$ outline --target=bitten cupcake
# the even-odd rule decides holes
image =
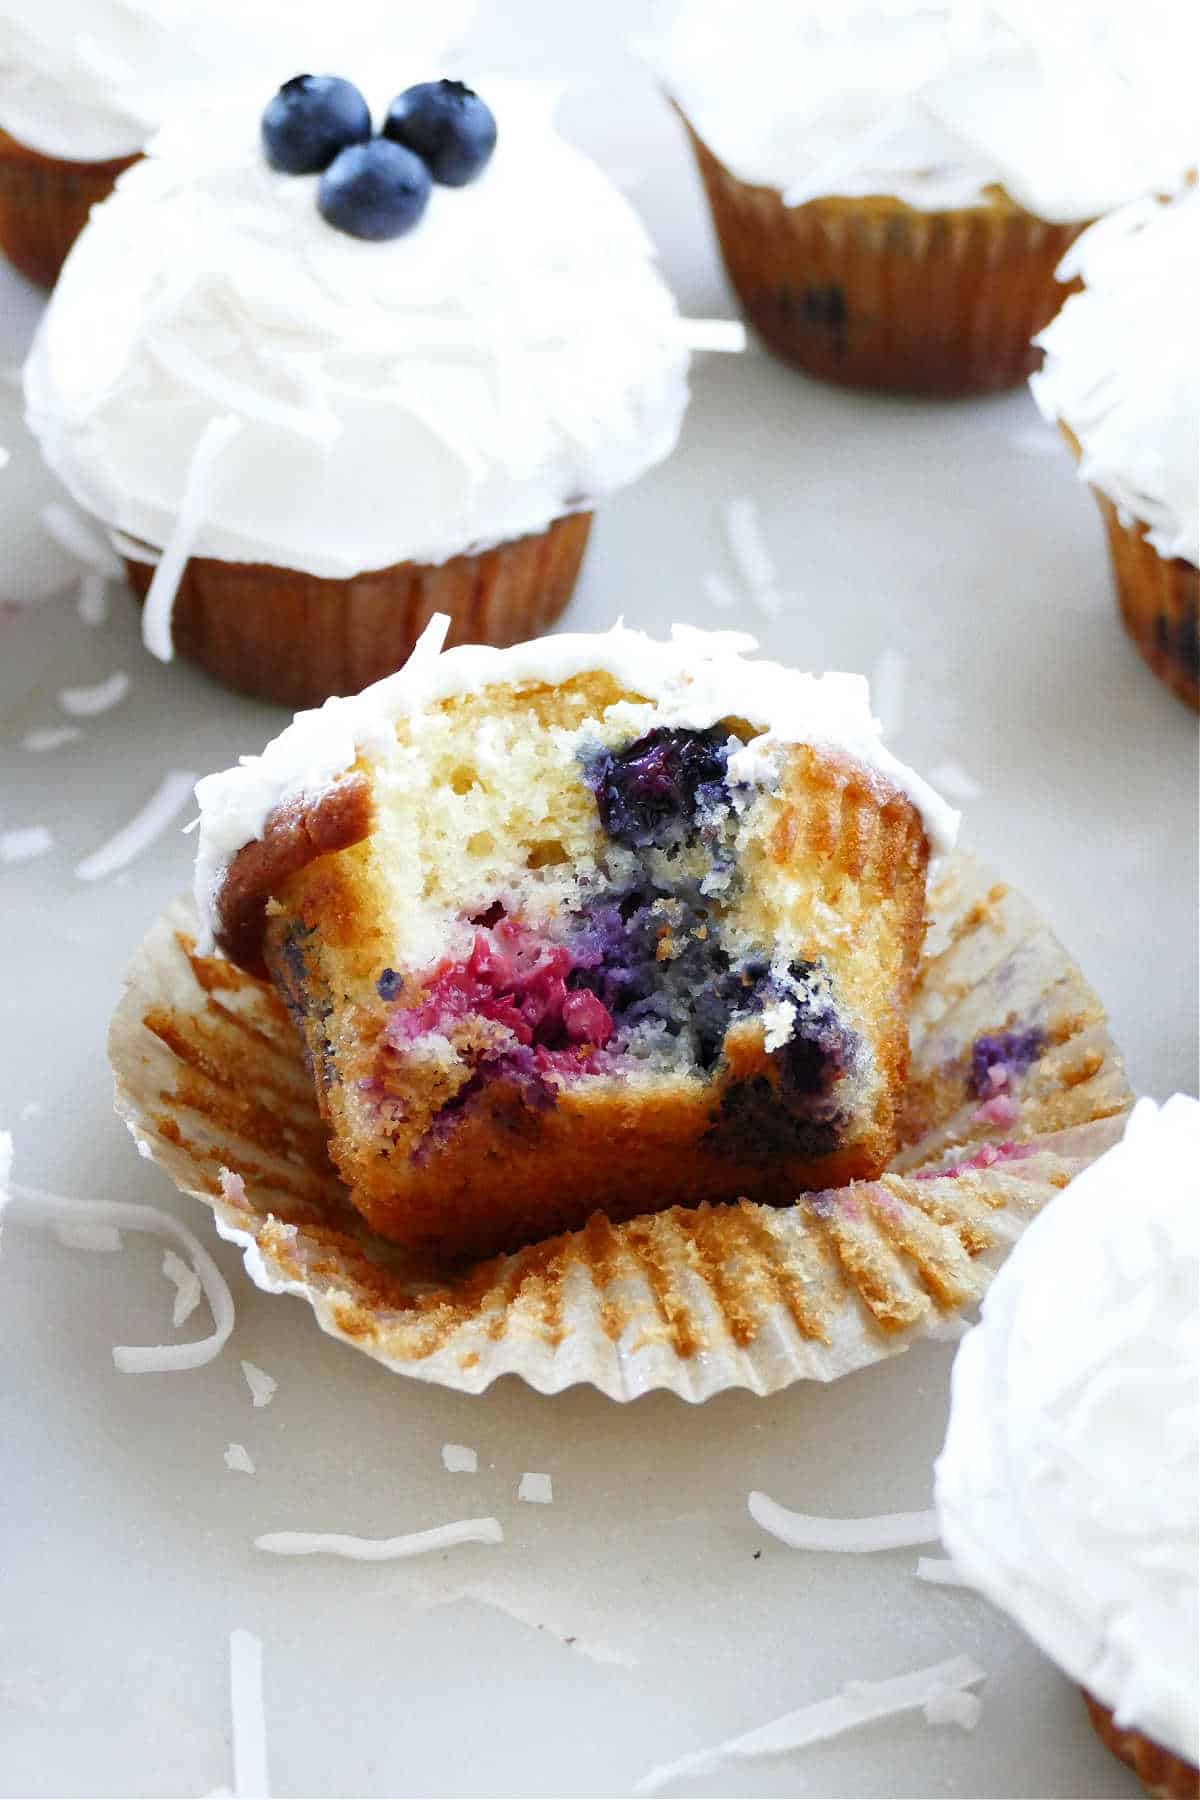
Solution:
[[[298,68],[390,48],[417,61],[442,55],[466,26],[472,10],[468,0],[453,0],[435,10],[403,0],[231,0],[4,0],[0,0],[0,247],[17,268],[40,285],[51,285],[92,207],[110,192],[118,174],[137,158],[155,131],[213,82],[227,80],[230,69],[271,81],[283,45]]]
[[[1097,6],[1077,10],[1068,27],[1052,6],[933,0],[882,0],[832,7],[824,0],[686,0],[652,53],[667,92],[683,116],[704,183],[728,273],[750,320],[772,350],[811,374],[852,385],[945,395],[1010,387],[1037,365],[1029,340],[1052,316],[1061,298],[1054,270],[1073,238],[1096,216],[1144,192],[1174,189],[1195,152],[1188,124],[1171,130],[1170,83],[1180,77],[1190,7],[1165,11]]]
[[[583,1225],[598,1210],[614,1221],[708,1200],[792,1201],[797,1191],[880,1174],[894,1151],[908,1055],[908,1013],[924,926],[926,862],[952,840],[956,816],[882,745],[861,677],[805,675],[747,657],[752,638],[680,630],[668,644],[619,627],[604,636],[554,636],[503,651],[467,646],[438,655],[447,621],[435,621],[403,672],[356,697],[302,716],[258,757],[202,782],[196,898],[218,945],[250,971],[269,973],[301,1028],[335,1164],[372,1229],[438,1260],[516,1247]]]
[[[296,77],[277,93],[205,107],[162,133],[91,221],[65,266],[26,368],[29,419],[49,461],[82,505],[113,530],[145,601],[144,640],[162,658],[176,648],[233,688],[296,706],[355,690],[399,667],[435,610],[451,616],[451,640],[506,644],[538,632],[565,607],[583,555],[593,506],[672,451],[687,401],[688,336],[636,215],[594,164],[555,134],[546,95],[520,83],[417,82],[374,111],[347,79]]]
[[[1200,337],[1200,189],[1192,188],[1170,203],[1144,199],[1096,225],[1072,247],[1059,273],[1084,284],[1037,340],[1046,354],[1043,369],[1031,379],[1035,400],[1046,419],[1060,424],[1077,456],[1080,477],[1091,485],[1103,516],[1121,614],[1127,631],[1151,669],[1183,700],[1200,707]]]
[[[1121,1142],[1087,1169],[1032,1224],[987,1294],[980,1324],[963,1342],[954,1365],[949,1433],[935,1474],[943,1541],[966,1578],[1014,1617],[1071,1679],[1081,1684],[1093,1722],[1107,1746],[1137,1770],[1150,1795],[1192,1800],[1200,1793],[1200,1567],[1200,1102],[1178,1095],[1161,1107],[1139,1101]]]

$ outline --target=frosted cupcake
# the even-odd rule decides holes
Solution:
[[[1020,1623],[1054,1662],[1083,1687],[1093,1721],[1105,1743],[1136,1770],[1151,1794],[1194,1800],[1200,1790],[1200,1643],[1198,1541],[1200,1483],[1200,1102],[1178,1095],[1161,1108],[1145,1099],[1133,1110],[1124,1139],[1076,1179],[1030,1227],[987,1294],[980,1324],[964,1341],[954,1365],[950,1424],[935,1476],[943,1541],[965,1576]]]
[[[1135,43],[1133,9],[1090,8],[1067,28],[1046,5],[887,0],[830,7],[825,0],[685,0],[654,53],[665,87],[686,121],[729,275],[749,318],[771,349],[807,372],[851,385],[942,394],[1007,388],[1037,365],[1029,340],[1050,318],[1062,297],[1053,271],[1073,238],[1094,217],[1143,192],[1174,189],[1195,151],[1187,128],[1168,130],[1167,85],[1177,69],[1170,46],[1195,28],[1164,11],[1160,29],[1137,8]],[[1144,80],[1139,58],[1154,56]]]
[[[146,646],[165,659],[175,646],[230,686],[295,706],[354,691],[398,667],[435,610],[451,615],[451,640],[507,644],[540,631],[567,604],[597,501],[664,458],[674,446],[687,400],[688,337],[637,216],[596,167],[554,133],[547,97],[518,83],[484,83],[482,96],[453,83],[431,83],[435,100],[474,119],[459,170],[438,159],[436,122],[412,111],[403,80],[387,121],[343,80],[330,116],[318,109],[305,125],[306,89],[290,80],[263,112],[264,95],[224,100],[162,133],[89,224],[64,268],[25,371],[29,418],[48,460],[81,504],[112,529],[145,601]],[[300,109],[295,143],[285,128],[290,108]]]
[[[468,0],[452,0],[435,11],[403,0],[351,0],[333,7],[328,0],[87,0],[0,0],[0,248],[25,275],[46,286],[52,284],[91,207],[109,194],[117,176],[139,155],[154,132],[214,81],[225,81],[232,68],[247,78],[260,71],[265,84],[276,75],[281,48],[298,69],[391,48],[418,63],[441,55],[465,28],[473,9]]]
[[[1061,425],[1076,452],[1080,476],[1091,485],[1103,515],[1120,609],[1127,630],[1150,667],[1181,699],[1200,707],[1200,515],[1200,190],[1191,189],[1171,203],[1142,200],[1094,227],[1072,248],[1060,271],[1064,279],[1080,278],[1084,285],[1037,340],[1046,354],[1043,369],[1030,383],[1045,418]]]

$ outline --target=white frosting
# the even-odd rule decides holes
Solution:
[[[341,577],[407,560],[429,563],[540,530],[636,477],[674,448],[686,402],[687,329],[655,268],[650,240],[627,202],[595,165],[554,133],[549,95],[524,83],[479,80],[499,122],[499,144],[482,178],[462,189],[435,188],[422,221],[406,236],[380,244],[337,233],[316,212],[317,178],[274,173],[257,143],[262,95],[226,97],[163,132],[89,223],[64,267],[25,370],[29,418],[48,460],[83,506],[127,537],[164,548],[183,514],[195,455],[214,419],[232,416],[244,424],[206,473],[203,519],[186,519],[193,553]]]
[[[1200,189],[1190,189],[1171,203],[1142,199],[1096,225],[1075,242],[1059,269],[1060,279],[1083,278],[1086,290],[1068,298],[1059,314],[1035,341],[1045,349],[1045,367],[1030,379],[1035,399],[1046,419],[1066,422],[1083,448],[1078,474],[1115,502],[1125,523],[1138,519],[1148,527],[1149,540],[1162,556],[1200,562],[1200,224]]]
[[[503,683],[561,683],[583,672],[604,671],[657,706],[657,724],[704,729],[731,715],[760,727],[742,765],[732,756],[729,770],[737,780],[771,780],[776,764],[762,746],[804,743],[845,753],[905,793],[919,810],[933,851],[951,848],[959,818],[922,779],[887,752],[870,709],[868,685],[860,675],[799,673],[772,662],[746,660],[757,647],[754,638],[735,632],[704,632],[676,624],[669,642],[617,625],[606,634],[556,634],[503,650],[473,644],[441,652],[448,621],[440,615],[432,621],[403,669],[353,697],[329,699],[320,709],[304,712],[261,753],[197,783],[200,829],[196,869],[196,899],[202,921],[214,926],[216,897],[228,863],[242,846],[259,837],[273,808],[303,796],[317,797],[364,752],[380,755],[393,740],[395,721],[441,699]]]
[[[1178,1095],[1160,1108],[1144,1099],[1135,1108],[1122,1141],[1075,1180],[1030,1226],[988,1293],[980,1325],[965,1338],[954,1366],[949,1431],[936,1473],[936,1495],[945,1545],[964,1576],[1013,1616],[1064,1671],[1115,1710],[1117,1723],[1135,1728],[1193,1762],[1200,1760],[1200,1647],[1198,1535],[1200,1512],[1200,1102]]]
[[[819,0],[684,0],[651,54],[666,87],[710,149],[740,180],[780,189],[791,206],[822,195],[891,195],[927,211],[979,204],[996,184],[1030,212],[1053,222],[1083,222],[1143,192],[1175,188],[1200,144],[1188,82],[1193,80],[1200,40],[1197,8],[1176,0],[1066,0],[873,0],[848,0],[836,7]]]
[[[342,73],[344,66],[379,66],[384,81],[389,60],[401,71],[391,90],[445,73],[439,62],[470,25],[475,0],[442,0],[434,7],[417,0],[0,0],[0,128],[42,154],[80,161],[102,161],[140,152],[155,131],[211,84],[228,79],[231,69],[264,87],[263,104],[281,81],[299,72]]]

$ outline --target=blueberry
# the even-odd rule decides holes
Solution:
[[[322,177],[318,192],[318,210],[330,225],[353,237],[375,241],[393,239],[413,229],[425,211],[432,185],[429,171],[420,158],[397,143],[376,139],[341,150]]]
[[[632,848],[666,844],[694,829],[699,815],[725,799],[726,732],[658,727],[620,752],[602,751],[585,771],[594,792],[603,829],[616,841]]]
[[[436,183],[456,187],[467,185],[482,173],[494,150],[498,130],[492,112],[473,90],[458,81],[442,80],[412,86],[391,101],[383,128],[384,137],[408,148],[423,159]]]
[[[267,162],[278,171],[299,175],[323,172],[343,148],[370,140],[372,128],[370,110],[361,92],[351,83],[338,77],[303,74],[286,81],[266,107],[261,122],[262,143]]]

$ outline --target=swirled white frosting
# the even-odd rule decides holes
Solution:
[[[392,89],[445,73],[436,63],[468,29],[475,0],[441,0],[433,7],[420,0],[0,0],[0,128],[45,155],[80,161],[100,161],[138,153],[157,129],[210,85],[227,79],[231,70],[271,91],[290,75],[307,70],[340,73],[344,66],[396,66],[402,76]]]
[[[555,634],[502,650],[472,644],[442,651],[448,620],[440,614],[432,621],[403,669],[350,698],[331,698],[321,708],[301,713],[262,753],[197,783],[200,817],[195,892],[202,923],[216,925],[215,903],[226,868],[241,847],[259,837],[273,809],[299,798],[315,799],[354,764],[359,754],[381,754],[393,738],[396,720],[450,696],[501,684],[562,683],[583,672],[602,671],[658,707],[655,723],[704,730],[727,717],[743,718],[760,732],[729,760],[732,777],[753,786],[769,784],[776,774],[775,746],[802,743],[841,752],[907,795],[922,816],[932,852],[946,852],[953,844],[960,817],[914,772],[889,753],[871,713],[867,680],[855,674],[804,674],[769,661],[748,660],[757,645],[753,638],[736,632],[708,632],[677,625],[666,642],[619,624],[605,634]]]
[[[961,1571],[1022,1625],[1055,1663],[1114,1710],[1118,1724],[1135,1728],[1193,1762],[1200,1760],[1200,1566],[1200,1101],[1178,1095],[1161,1107],[1142,1099],[1131,1116],[1123,1140],[1076,1179],[1030,1227],[987,1294],[980,1325],[965,1338],[954,1365],[949,1433],[936,1472],[936,1495],[944,1542]]]
[[[1143,192],[1174,189],[1200,143],[1187,86],[1200,44],[1196,10],[1175,0],[1150,0],[1136,8],[1121,0],[860,0],[737,0],[681,0],[678,12],[650,52],[665,86],[710,149],[740,180],[781,190],[790,206],[820,196],[892,195],[922,210],[978,205],[997,184],[1029,212],[1055,222],[1083,222]]]
[[[1200,235],[1200,189],[1190,189],[1171,203],[1142,199],[1092,227],[1072,247],[1058,271],[1063,281],[1081,276],[1085,290],[1068,298],[1059,314],[1035,341],[1045,350],[1044,368],[1030,379],[1034,397],[1045,418],[1067,424],[1083,448],[1078,473],[1115,502],[1124,521],[1140,520],[1159,555],[1200,562]]]
[[[422,220],[403,238],[369,243],[338,233],[317,214],[317,179],[272,172],[258,149],[260,95],[223,100],[164,130],[93,216],[64,267],[26,367],[28,417],[50,463],[82,505],[119,533],[164,548],[183,516],[189,553],[341,577],[407,560],[429,563],[534,532],[636,477],[674,448],[686,402],[687,335],[636,214],[596,166],[554,132],[549,95],[524,83],[480,81],[500,124],[497,149],[481,179],[462,189],[435,188]]]

